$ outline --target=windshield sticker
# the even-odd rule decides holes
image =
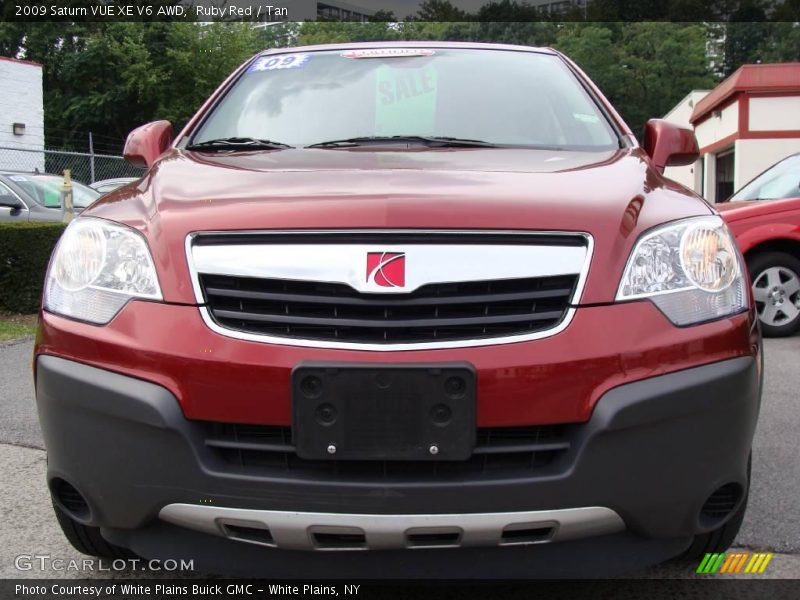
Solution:
[[[50,208],[60,208],[61,202],[60,193],[57,191],[49,188],[44,190],[44,194],[43,203],[45,207]]]
[[[376,72],[376,92],[375,135],[431,135],[434,131],[437,102],[437,70],[431,66],[417,69],[394,68],[383,64]]]
[[[582,113],[573,113],[573,116],[575,119],[585,123],[590,123],[594,124],[599,122],[599,118],[595,115]]]
[[[352,50],[343,52],[339,55],[344,58],[358,59],[365,58],[388,58],[399,57],[422,56],[430,56],[435,54],[435,50],[429,49],[399,48],[380,48],[376,49],[372,49]]]
[[[27,181],[27,178],[23,176],[15,175],[9,175],[8,178],[9,180],[17,182],[22,182]]]
[[[247,70],[248,73],[296,68],[301,68],[307,63],[310,57],[307,52],[302,54],[291,54],[275,56],[267,56],[257,59]]]

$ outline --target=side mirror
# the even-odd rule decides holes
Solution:
[[[684,166],[693,164],[699,156],[699,148],[694,132],[688,129],[677,126],[660,119],[652,119],[646,122],[643,145],[644,150],[652,160],[657,170],[663,173],[665,166]]]
[[[0,195],[0,207],[6,207],[15,210],[22,208],[23,206],[21,202],[18,198],[11,194]]]
[[[173,139],[173,129],[171,123],[167,121],[155,121],[136,128],[127,137],[123,152],[125,160],[134,166],[139,167],[149,168],[161,154],[168,149]]]

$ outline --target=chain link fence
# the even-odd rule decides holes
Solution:
[[[124,160],[122,156],[98,153],[46,148],[42,150],[14,147],[0,146],[0,171],[44,172],[55,174],[62,174],[65,169],[70,169],[73,179],[86,184],[90,184],[101,180],[122,177],[140,177],[144,171],[131,165]]]

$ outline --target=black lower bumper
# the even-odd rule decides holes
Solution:
[[[661,561],[685,550],[694,535],[720,526],[727,516],[712,520],[701,515],[704,502],[724,484],[747,490],[747,464],[760,403],[760,375],[754,358],[737,358],[617,387],[600,399],[589,422],[574,428],[569,451],[551,468],[535,474],[492,476],[447,481],[402,479],[323,479],[301,474],[265,470],[231,471],[206,445],[200,425],[185,419],[175,398],[161,386],[58,358],[40,355],[37,364],[37,401],[48,457],[48,481],[66,480],[84,496],[90,508],[79,520],[101,528],[108,539],[150,557],[196,557],[200,567],[233,572],[249,562],[280,576],[300,575],[339,576],[363,576],[376,572],[400,576],[409,571],[426,576],[534,576],[540,567],[546,576],[601,575]],[[545,510],[593,506],[612,508],[624,521],[627,532],[540,546],[344,553],[273,550],[179,528],[157,519],[160,509],[173,502],[266,510],[377,514],[468,513]],[[390,562],[397,570],[386,571]]]

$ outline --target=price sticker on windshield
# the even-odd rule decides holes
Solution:
[[[298,68],[305,66],[311,55],[307,53],[301,54],[291,54],[272,56],[266,56],[258,58],[248,69],[248,73],[257,72]]]
[[[437,71],[432,67],[425,66],[415,69],[404,69],[386,65],[382,65],[375,70],[376,84],[375,117],[375,135],[403,135],[412,132],[431,135],[435,128],[437,105]]]

